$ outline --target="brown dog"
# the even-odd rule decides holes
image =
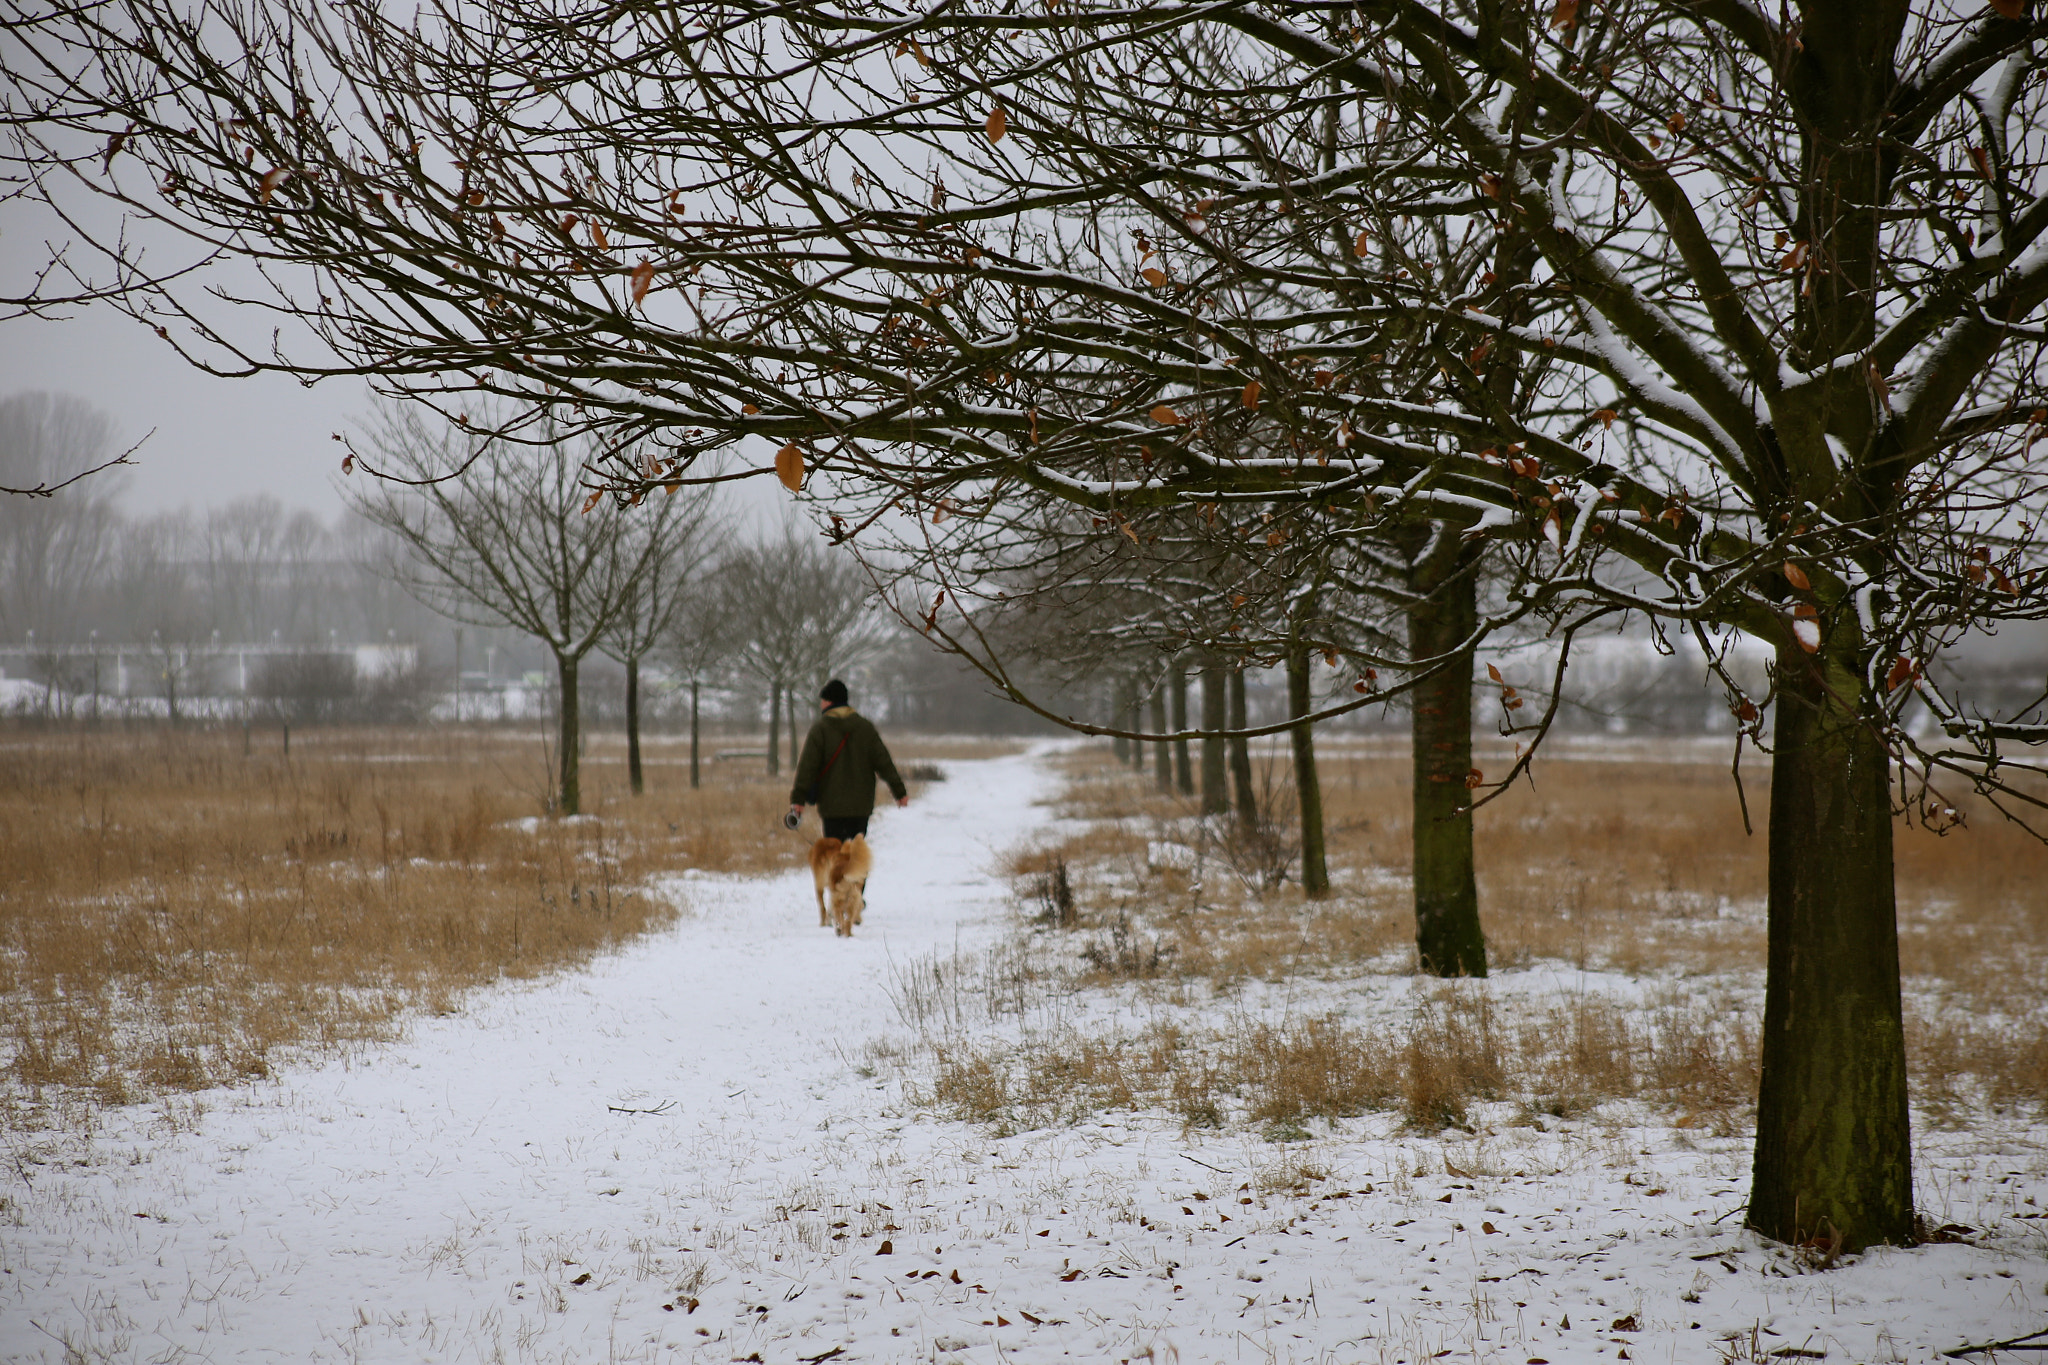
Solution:
[[[852,840],[844,841],[828,837],[818,839],[810,851],[809,860],[819,904],[821,926],[832,923],[838,936],[851,936],[853,926],[861,922],[864,905],[864,886],[871,869],[871,853],[863,835],[856,835]]]

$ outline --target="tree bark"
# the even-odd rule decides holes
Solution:
[[[1124,721],[1131,712],[1124,704],[1128,698],[1129,684],[1119,677],[1110,686],[1110,714],[1115,717],[1117,729],[1124,729]],[[1109,748],[1116,753],[1117,767],[1128,767],[1130,763],[1130,742],[1121,735],[1111,735]]]
[[[1851,1253],[1877,1243],[1908,1243],[1914,1233],[1910,1133],[1894,892],[1892,812],[1886,747],[1856,713],[1865,673],[1852,649],[1831,658],[1781,650],[1769,821],[1768,956],[1758,1119],[1747,1225],[1768,1237],[1791,1243],[1820,1242]]]
[[[1205,816],[1227,814],[1231,808],[1227,784],[1225,746],[1219,734],[1227,725],[1227,707],[1222,666],[1210,662],[1201,669],[1200,682],[1203,736],[1201,740],[1201,813]]]
[[[580,722],[578,689],[580,658],[558,653],[557,658],[560,689],[559,726],[560,765],[557,813],[565,817],[580,814]]]
[[[1176,661],[1169,676],[1173,728],[1177,733],[1188,728],[1188,681],[1185,666]],[[1188,739],[1182,738],[1173,741],[1175,782],[1178,792],[1184,796],[1192,796],[1195,790],[1191,768],[1191,757]]]
[[[782,685],[779,681],[771,683],[769,730],[767,749],[767,771],[770,776],[780,775],[780,732],[782,708]]]
[[[1419,961],[1423,970],[1442,977],[1487,976],[1486,949],[1480,923],[1474,870],[1471,807],[1467,776],[1472,767],[1471,728],[1471,651],[1465,650],[1437,675],[1412,693],[1412,826],[1413,884]],[[1434,659],[1458,648],[1475,630],[1477,614],[1475,564],[1448,535],[1417,567],[1412,585],[1422,599],[1407,612],[1411,658]]]
[[[1144,700],[1138,691],[1136,681],[1128,683],[1127,697],[1128,701],[1127,717],[1129,722],[1128,728],[1133,731],[1142,731],[1145,727]],[[1131,744],[1131,765],[1135,773],[1142,774],[1146,768],[1147,747],[1143,742],[1134,740]]]
[[[693,790],[700,788],[700,681],[693,677],[690,684],[690,785]]]
[[[786,703],[788,711],[788,733],[787,737],[789,765],[793,775],[800,760],[800,748],[803,738],[798,722],[798,690],[791,686],[786,693]]]
[[[1258,818],[1254,780],[1247,739],[1239,735],[1225,742],[1231,778],[1236,817],[1241,827],[1249,831],[1256,826]],[[1247,728],[1248,710],[1244,669],[1240,667],[1229,671],[1226,678],[1227,724],[1232,731]]]
[[[1287,653],[1289,715],[1297,720],[1290,731],[1301,835],[1302,881],[1305,895],[1317,900],[1329,894],[1322,801],[1314,748],[1312,723],[1305,719],[1312,711],[1311,678],[1312,656],[1307,646],[1296,644]]]
[[[1172,742],[1162,740],[1155,743],[1153,756],[1156,788],[1160,794],[1170,794],[1173,789],[1173,777]],[[1154,688],[1150,698],[1151,729],[1156,733],[1167,733],[1167,688],[1163,682]]]
[[[639,725],[639,662],[637,656],[629,656],[626,661],[626,714],[630,789],[633,796],[643,795],[644,787]]]

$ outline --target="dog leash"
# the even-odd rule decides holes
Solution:
[[[819,776],[813,784],[809,794],[811,798],[810,805],[815,809],[822,789],[822,784],[851,738],[850,730],[842,739],[839,745],[821,770]],[[785,823],[784,828],[801,839],[798,825]]]
[[[811,805],[815,807],[818,803],[824,781],[851,738],[851,731],[849,730],[822,769],[811,790]]]

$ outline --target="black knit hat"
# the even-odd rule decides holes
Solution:
[[[832,679],[821,689],[820,699],[834,707],[848,705],[849,695],[846,684],[842,680]]]

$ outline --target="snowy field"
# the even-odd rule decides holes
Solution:
[[[1013,915],[994,855],[1043,826],[1055,779],[1028,757],[959,764],[912,809],[879,818],[867,924],[848,942],[818,928],[808,879],[681,879],[682,920],[582,973],[475,993],[456,1015],[417,1021],[405,1041],[182,1107],[114,1110],[93,1134],[9,1152],[0,1211],[0,1358],[10,1361],[774,1362],[885,1361],[1479,1362],[1933,1360],[1944,1350],[2048,1329],[2048,1131],[2021,1122],[1918,1134],[1920,1203],[1932,1221],[1970,1228],[1966,1242],[1868,1254],[1822,1274],[1739,1230],[1747,1145],[1610,1110],[1548,1131],[1485,1124],[1445,1141],[1373,1115],[1306,1142],[1272,1144],[1247,1131],[1186,1132],[1169,1117],[1126,1117],[1004,1137],[918,1112],[865,1062],[869,1040],[904,1032],[891,996],[915,961],[993,945]],[[1495,990],[1628,992],[1628,981],[1547,969],[1501,975]],[[1380,976],[1355,986],[1358,1011],[1400,1010],[1408,982]],[[1299,1001],[1283,990],[1216,1003],[1222,1010],[1329,1005],[1327,983]],[[1109,996],[1071,1004],[1078,1020],[1128,1008]]]

